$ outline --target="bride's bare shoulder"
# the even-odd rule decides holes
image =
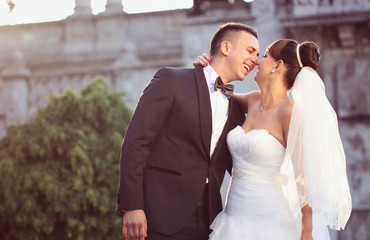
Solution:
[[[260,91],[255,90],[257,91],[253,91],[246,93],[236,93],[235,92],[234,97],[240,104],[242,103],[246,103],[250,101],[252,101],[259,100],[261,95]]]
[[[288,121],[290,121],[290,119],[293,107],[293,102],[292,100],[288,98],[281,106],[279,110],[280,116],[284,119]]]
[[[287,134],[289,130],[289,126],[292,112],[293,108],[293,102],[292,100],[288,98],[282,105],[279,110],[280,120],[281,121],[285,137]]]

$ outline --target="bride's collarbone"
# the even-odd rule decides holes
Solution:
[[[275,138],[284,146],[284,139],[283,132],[281,124],[278,124],[279,120],[275,118],[267,119],[264,117],[248,118],[248,115],[245,121],[242,126],[241,126],[245,133],[247,133],[253,130],[267,130],[267,132]]]
[[[250,113],[246,115],[246,119],[244,123],[243,124],[243,128],[248,129],[260,128],[264,128],[272,132],[276,132],[279,129],[281,129],[280,122],[279,118],[277,114],[272,112],[270,113],[265,113],[263,114],[254,112],[250,112]]]

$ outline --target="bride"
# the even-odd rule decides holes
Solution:
[[[256,239],[267,240],[274,239],[287,240],[308,239],[323,240],[330,239],[327,227],[338,230],[343,229],[348,221],[351,210],[351,198],[346,173],[345,157],[339,133],[336,114],[326,97],[324,84],[316,72],[320,56],[318,46],[312,42],[304,42],[300,45],[296,40],[282,39],[274,42],[267,49],[254,78],[260,90],[234,96],[247,114],[244,124],[230,131],[227,137],[227,143],[233,158],[233,170],[225,208],[216,218],[211,225],[210,240],[248,240]],[[198,58],[198,63],[207,64],[207,56]],[[293,100],[287,94],[291,93]]]

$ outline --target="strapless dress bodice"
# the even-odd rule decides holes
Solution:
[[[284,158],[285,150],[284,146],[272,135],[265,129],[255,129],[245,133],[244,129],[240,125],[230,131],[227,137],[227,142],[233,161],[233,178],[246,178],[255,179],[274,180],[278,175],[279,177],[280,168]]]

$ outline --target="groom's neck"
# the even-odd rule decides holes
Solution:
[[[210,66],[212,67],[217,74],[217,75],[221,77],[222,81],[226,84],[230,82],[232,82],[231,81],[228,76],[228,72],[227,69],[226,64],[221,61],[219,60],[221,59],[212,59],[211,63],[210,61]]]

